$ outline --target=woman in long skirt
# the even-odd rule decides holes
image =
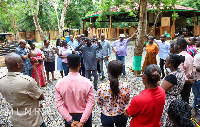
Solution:
[[[44,87],[46,84],[46,78],[45,74],[44,67],[43,63],[44,57],[42,54],[42,52],[38,49],[35,48],[35,44],[32,42],[31,44],[30,42],[31,50],[31,57],[30,57],[33,68],[32,69],[32,78],[35,79],[36,83],[37,81],[38,86]]]
[[[149,43],[146,44],[146,49],[147,53],[145,59],[145,60],[142,67],[142,71],[144,71],[144,69],[145,69],[147,65],[153,64],[157,64],[156,57],[156,56],[158,53],[158,47],[156,43],[153,43],[154,37],[152,36],[150,36],[148,37]]]

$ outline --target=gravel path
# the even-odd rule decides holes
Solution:
[[[56,80],[53,83],[41,88],[45,95],[45,99],[46,100],[42,101],[43,106],[42,113],[44,121],[47,126],[48,127],[64,127],[64,123],[63,119],[57,110],[55,104],[55,98],[54,96]],[[132,72],[130,72],[129,68],[126,68],[126,73],[127,73],[126,77],[121,77],[120,80],[129,82],[131,85],[131,99],[134,95],[138,95],[140,91],[144,89],[144,86],[140,77],[135,77]],[[9,105],[2,96],[0,93],[0,119],[4,125],[3,126],[7,127],[11,127],[12,125],[9,120],[9,111],[10,107]],[[92,113],[93,119],[93,127],[100,127],[101,123],[100,116],[100,108],[99,108],[96,103]],[[125,61],[126,61],[126,67],[132,67],[133,57],[133,52],[134,46],[130,45],[128,47],[128,54]],[[0,75],[7,72],[7,70],[5,67],[1,67],[3,68],[0,68]],[[98,79],[98,84],[105,82],[108,80],[107,77],[107,73],[105,73],[106,77],[103,81],[99,80]],[[61,78],[60,75],[59,71],[55,71],[55,77],[59,79]],[[114,53],[112,53],[109,59],[110,61],[116,59]],[[142,63],[143,63],[146,53],[146,51],[145,50],[143,54]],[[96,92],[95,90],[95,101],[97,101]],[[130,118],[128,121],[127,127],[131,126],[129,124]],[[104,66],[104,70],[106,70],[105,65]]]

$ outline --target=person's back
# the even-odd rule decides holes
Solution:
[[[99,85],[97,93],[98,101],[97,99],[97,104],[100,106],[101,110],[101,120],[102,126],[109,127],[111,127],[115,125],[117,127],[126,127],[127,119],[128,119],[124,114],[124,109],[129,102],[130,98],[130,87],[129,83],[125,82],[118,81],[119,77],[123,71],[123,64],[121,61],[117,60],[112,60],[114,61],[109,62],[108,67],[108,71],[110,74],[111,75],[109,80],[107,83],[103,83]]]
[[[73,72],[69,72],[69,74],[63,78],[58,81],[55,88],[56,90],[56,95],[58,90],[59,92],[59,94],[62,95],[63,98],[68,98],[64,100],[65,102],[65,104],[64,104],[69,111],[73,113],[78,113],[83,112],[86,106],[86,101],[88,97],[90,92],[93,91],[92,82],[91,84],[90,80],[84,77],[83,77],[78,73]],[[58,101],[60,101],[56,99],[56,103]],[[70,106],[71,103],[74,106]]]
[[[41,112],[40,113],[39,100],[44,100],[44,96],[42,92],[37,85],[36,81],[32,78],[26,75],[22,75],[19,71],[14,71],[17,70],[23,69],[23,65],[22,60],[19,55],[12,53],[7,55],[5,59],[8,70],[8,73],[0,78],[0,91],[12,108],[11,113],[11,119],[10,119],[14,127],[39,127],[43,122]],[[19,65],[17,67],[13,66],[15,65]],[[15,68],[19,68],[20,69],[15,69]]]
[[[142,91],[141,91],[139,95],[134,97],[132,101],[134,102],[132,103],[137,103],[137,106],[133,105],[135,106],[134,109],[133,109],[128,112],[130,112],[129,116],[130,115],[132,110],[137,110],[133,112],[137,112],[139,114],[133,114],[133,120],[131,124],[132,124],[136,127],[142,126],[143,127],[158,127],[159,125],[161,114],[162,116],[163,109],[165,102],[165,91],[159,86],[155,87],[157,88],[151,89],[146,89]],[[136,115],[138,116],[135,116]]]
[[[160,75],[161,71],[159,67],[157,65],[153,64],[152,64],[150,65],[149,65],[145,68],[144,73],[142,77],[143,78],[143,82],[145,85],[145,89],[142,91],[141,91],[139,95],[133,97],[133,98],[130,104],[126,110],[125,108],[125,114],[131,116],[132,118],[130,125],[132,127],[159,127],[160,125],[160,120],[165,102],[165,93],[164,89],[159,86],[157,86],[157,83],[160,79]]]
[[[36,99],[40,98],[34,95],[36,94],[31,92],[36,86],[34,85],[38,83],[35,82],[35,80],[28,76],[24,75],[23,75],[19,72],[8,72],[6,76],[0,78],[0,91],[5,98],[6,100],[11,106],[13,110],[11,121],[14,126],[16,124],[21,127],[22,126],[37,127],[35,126],[40,125],[43,123],[41,114],[39,112],[39,101]],[[28,125],[26,121],[30,121]]]
[[[65,120],[65,127],[70,127],[77,124],[82,125],[84,125],[84,127],[92,127],[92,119],[91,115],[95,102],[94,97],[94,93],[93,89],[92,84],[87,78],[83,77],[79,74],[79,70],[81,65],[80,62],[80,56],[77,54],[72,54],[67,56],[69,69],[69,74],[63,78],[58,81],[55,87],[55,98],[56,106],[59,112]]]

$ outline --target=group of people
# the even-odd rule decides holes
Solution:
[[[30,43],[31,49],[29,50],[25,48],[26,42],[21,40],[15,53],[8,54],[5,58],[5,62],[8,70],[7,74],[0,77],[0,91],[5,98],[10,104],[14,112],[11,117],[11,121],[14,126],[27,127],[46,127],[39,109],[43,106],[38,102],[45,99],[44,95],[37,84],[42,84],[46,82],[46,79],[40,80],[44,74],[43,60],[47,76],[47,82],[51,82],[49,79],[49,72],[52,72],[52,79],[57,80],[54,78],[55,64],[55,57],[54,50],[58,54],[57,67],[61,74],[62,78],[57,81],[55,88],[55,100],[57,109],[65,121],[65,127],[92,127],[92,111],[95,104],[95,98],[94,89],[96,90],[97,96],[97,103],[101,110],[101,122],[103,127],[126,127],[128,117],[132,118],[130,125],[132,127],[155,127],[159,126],[166,127],[171,126],[180,127],[192,127],[194,126],[191,120],[191,109],[189,105],[189,99],[191,88],[194,94],[194,101],[193,108],[198,110],[200,102],[199,84],[200,70],[199,66],[200,54],[197,50],[200,45],[200,39],[191,38],[187,41],[182,38],[177,39],[174,43],[168,44],[165,35],[161,35],[160,41],[156,40],[152,37],[149,37],[149,41],[146,45],[147,54],[143,66],[143,72],[142,79],[145,89],[141,91],[139,95],[134,96],[130,102],[130,82],[122,82],[118,80],[121,74],[126,75],[125,68],[125,57],[127,54],[127,44],[134,35],[126,40],[124,34],[120,34],[120,39],[111,44],[105,39],[105,35],[101,33],[101,41],[98,41],[94,35],[93,40],[80,35],[76,36],[78,41],[74,41],[72,34],[68,43],[64,40],[57,40],[57,47],[51,46],[48,40],[44,40],[44,46],[36,51],[34,43]],[[99,60],[102,77],[104,76],[102,64],[104,60],[106,65],[109,77],[109,81],[97,85],[97,60]],[[109,57],[111,53],[111,47],[116,56],[116,60],[109,61]],[[160,60],[160,68],[156,63],[156,54],[159,54]],[[94,77],[94,87],[90,81],[91,71]],[[31,113],[25,111],[30,108]],[[85,71],[80,68],[84,66]],[[34,70],[39,71],[34,73]],[[63,77],[63,70],[65,75]],[[28,77],[32,75],[33,78]]]

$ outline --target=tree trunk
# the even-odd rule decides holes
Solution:
[[[45,35],[44,35],[43,31],[40,26],[38,19],[38,15],[39,5],[39,0],[37,0],[37,6],[36,10],[33,15],[33,19],[35,24],[36,30],[37,31],[38,31],[42,40],[42,41],[46,39]],[[31,0],[31,4],[32,12],[34,10],[33,3],[33,1]]]
[[[143,53],[144,42],[146,37],[147,21],[147,0],[140,0],[139,7],[139,16],[138,31],[137,35],[136,42],[134,50],[134,56],[133,65],[132,69],[133,69],[135,73],[133,73],[137,76],[141,70],[142,53]]]
[[[17,42],[21,41],[20,40],[20,38],[19,31],[17,30],[17,26],[15,21],[13,19],[13,21],[12,25],[16,35],[16,37],[15,37]]]
[[[0,26],[0,30],[3,34],[5,32],[3,30]]]
[[[161,12],[160,11],[159,5],[157,8],[158,8],[158,12],[156,13],[156,17],[154,23],[154,25],[153,25],[151,30],[149,34],[148,35],[148,36],[152,34],[155,27],[157,23],[158,18]]]
[[[64,23],[65,18],[66,14],[67,8],[70,2],[70,0],[64,0],[64,4],[62,12],[60,21],[60,25],[58,26],[59,28],[59,36],[61,39],[63,35]]]
[[[63,35],[64,23],[65,18],[66,14],[67,8],[70,2],[70,0],[64,0],[64,4],[61,16],[61,17],[60,21],[58,15],[57,11],[57,7],[55,5],[57,4],[54,3],[52,4],[54,7],[57,18],[58,26],[59,34],[59,38],[62,38]]]
[[[57,11],[56,4],[54,3],[52,4],[54,7],[57,19],[58,27],[58,31],[59,29],[59,23],[60,23]]]
[[[137,56],[142,56],[144,44],[145,37],[146,37],[147,21],[147,0],[140,0],[139,7],[140,7],[139,14],[139,19],[138,28],[138,32],[137,36],[136,41],[134,52],[134,55]]]

